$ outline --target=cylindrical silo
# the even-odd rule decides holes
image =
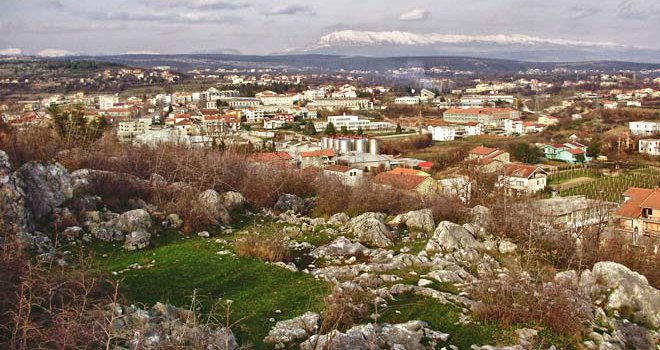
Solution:
[[[332,139],[333,145],[333,147],[332,148],[337,151],[339,151],[340,147],[340,142],[339,138],[336,138],[336,137]]]
[[[348,153],[350,150],[350,139],[340,139],[340,147],[339,149],[340,153]]]
[[[369,145],[368,144],[368,140],[364,138],[361,138],[356,140],[356,145],[355,150],[359,153],[368,153],[368,149]]]
[[[374,155],[378,155],[379,153],[379,144],[377,139],[372,138],[372,139],[369,140],[369,153],[373,154]]]

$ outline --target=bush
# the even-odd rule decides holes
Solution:
[[[567,286],[556,283],[537,283],[520,274],[510,272],[505,275],[486,277],[470,289],[470,295],[479,303],[473,308],[474,316],[479,320],[496,322],[502,326],[508,327],[513,325],[544,326],[560,335],[569,337],[578,340],[592,319],[591,306],[590,300]]]
[[[359,287],[350,285],[344,286],[341,285],[334,288],[332,293],[324,298],[324,305],[323,318],[320,329],[320,334],[326,334],[333,330],[337,329],[341,331],[349,329],[366,318],[369,314],[372,308],[371,300],[372,296],[366,291]]]
[[[289,262],[292,258],[291,252],[288,245],[288,241],[279,235],[264,236],[253,234],[251,234],[235,241],[236,254],[239,256],[256,258],[263,261],[274,262]]]

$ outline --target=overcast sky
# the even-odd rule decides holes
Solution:
[[[397,30],[422,33],[481,35],[486,34],[522,34],[547,38],[613,42],[651,48],[660,48],[660,0],[379,0],[307,0],[303,1],[231,0],[0,0],[0,49],[17,48],[33,53],[49,48],[63,49],[80,53],[122,53],[138,51],[152,51],[162,53],[185,53],[202,50],[233,49],[246,53],[264,54],[302,47],[333,31],[345,29],[379,31]]]

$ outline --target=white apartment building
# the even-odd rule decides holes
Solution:
[[[233,99],[227,101],[227,102],[230,107],[234,108],[253,107],[257,107],[261,105],[261,101],[255,98],[235,98]]]
[[[475,107],[484,105],[484,103],[495,103],[499,101],[505,102],[510,104],[514,104],[515,98],[510,95],[472,95],[470,96],[463,96],[460,100],[461,105],[466,106],[471,106]]]
[[[319,108],[334,109],[346,108],[352,110],[373,109],[373,104],[369,98],[319,98],[310,103],[311,106],[315,106]]]
[[[372,122],[368,120],[361,120],[358,116],[354,115],[344,115],[340,116],[328,116],[328,123],[333,123],[334,126],[337,131],[344,127],[350,131],[357,131],[360,127],[364,130],[371,130],[386,129],[394,127],[394,125],[390,123],[386,122]],[[317,130],[323,130],[327,125],[327,123],[319,123],[314,125],[317,126]]]
[[[395,104],[406,105],[417,105],[421,103],[420,97],[414,96],[405,96],[403,97],[398,97],[394,99]]]
[[[255,96],[263,105],[268,106],[292,106],[296,99],[296,95],[284,94],[278,94],[272,91],[264,91],[255,95]]]
[[[660,133],[660,122],[644,121],[629,122],[629,130],[632,135],[651,135]]]
[[[513,119],[505,119],[504,122],[504,130],[509,133],[522,135],[524,132],[524,124],[521,120]]]
[[[152,124],[152,118],[141,118],[136,120],[124,121],[119,122],[117,133],[117,135],[120,141],[129,141],[139,134],[145,133],[149,128]]]
[[[259,122],[263,120],[265,112],[263,108],[255,107],[250,107],[241,110],[243,116],[244,115],[245,117],[247,122],[250,123]]]
[[[442,142],[447,141],[454,141],[456,137],[458,126],[450,125],[443,125],[439,126],[428,126],[428,131],[431,133],[433,141],[438,141]]]
[[[648,139],[644,140],[639,140],[639,152],[641,153],[648,154],[654,156],[660,156],[660,139]]]
[[[116,95],[103,95],[99,96],[99,108],[102,109],[108,109],[113,108],[115,104],[119,103],[119,97]]]

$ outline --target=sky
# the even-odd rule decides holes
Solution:
[[[306,46],[315,42],[322,36],[338,30],[403,31],[418,33],[462,34],[466,35],[521,34],[545,38],[618,43],[648,48],[660,48],[660,0],[322,0],[278,1],[256,0],[249,1],[235,0],[0,0],[0,51],[18,47],[25,53],[36,53],[48,48],[86,54],[116,54],[136,52],[183,53],[232,49],[247,54],[268,54]]]

